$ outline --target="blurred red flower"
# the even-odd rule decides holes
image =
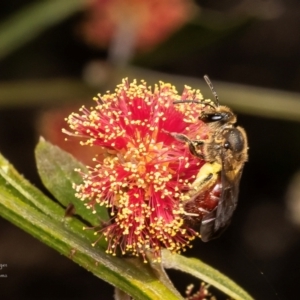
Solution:
[[[115,38],[121,32],[125,35],[124,39],[131,39],[134,35],[134,40],[135,48],[139,50],[148,50],[169,37],[173,32],[177,30],[192,17],[196,10],[196,6],[192,0],[92,0],[88,2],[86,18],[82,25],[81,31],[87,42],[93,45],[101,47],[107,47]]]

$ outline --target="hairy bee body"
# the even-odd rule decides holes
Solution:
[[[188,193],[188,199],[184,201],[185,218],[187,222],[194,224],[200,224],[200,233],[202,241],[208,241],[219,236],[229,225],[238,200],[239,186],[240,181],[244,164],[248,159],[248,145],[246,133],[244,129],[234,125],[236,122],[236,117],[229,107],[219,105],[218,97],[208,77],[204,76],[216,100],[206,103],[193,100],[187,100],[177,101],[174,103],[195,103],[204,104],[206,108],[199,117],[202,122],[206,123],[209,128],[209,137],[205,140],[193,140],[183,134],[171,133],[177,140],[187,143],[191,154],[206,162],[201,168]]]

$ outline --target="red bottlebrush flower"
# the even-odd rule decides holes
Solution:
[[[192,99],[199,100],[203,99],[201,93],[186,87],[180,96],[172,85],[161,82],[152,90],[143,81],[138,86],[135,81],[130,84],[126,78],[117,88],[115,93],[110,93],[94,99],[96,106],[89,109],[82,107],[80,114],[72,113],[67,119],[72,132],[63,132],[82,138],[81,144],[99,148],[101,156],[95,158],[95,162],[87,174],[82,174],[83,180],[82,184],[75,186],[77,197],[86,202],[87,208],[93,209],[98,205],[109,206],[112,219],[110,224],[100,230],[108,241],[108,252],[115,255],[117,247],[121,249],[122,253],[129,252],[137,256],[142,255],[145,259],[145,251],[151,248],[156,259],[160,260],[160,248],[166,248],[173,252],[178,252],[185,249],[198,234],[184,222],[183,202],[186,198],[186,194],[205,161],[191,155],[187,145],[175,139],[169,132],[175,132],[184,134],[194,139],[207,139],[208,127],[198,118],[204,106],[196,103],[172,104],[176,100]]]
[[[129,39],[129,35],[134,35],[135,39],[135,48],[142,50],[147,50],[165,39],[178,29],[191,18],[197,9],[192,0],[101,0],[93,0],[88,2],[86,20],[82,27],[82,33],[87,41],[91,44],[102,47],[107,47],[119,32],[124,32],[126,39]]]

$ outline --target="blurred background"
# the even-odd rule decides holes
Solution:
[[[34,149],[40,135],[68,150],[85,162],[91,158],[83,148],[64,143],[60,128],[65,127],[64,119],[70,112],[85,103],[89,105],[93,96],[113,88],[124,77],[144,79],[150,84],[163,80],[172,82],[180,92],[185,84],[201,89],[205,98],[212,98],[211,92],[204,82],[203,75],[208,74],[219,96],[221,104],[229,105],[238,115],[238,124],[246,129],[249,140],[249,161],[245,167],[240,188],[239,204],[231,225],[221,238],[207,243],[196,241],[186,255],[197,257],[219,270],[238,283],[256,299],[295,299],[299,293],[300,265],[300,52],[300,2],[295,0],[224,0],[220,1],[168,0],[1,0],[0,8],[0,151],[21,173],[39,188],[43,189],[35,168]],[[0,223],[0,264],[7,264],[6,273],[9,278],[0,278],[1,299],[113,299],[113,288],[1,218]],[[172,280],[183,294],[188,283],[198,284],[196,279],[171,271]],[[212,291],[220,299],[227,298]]]

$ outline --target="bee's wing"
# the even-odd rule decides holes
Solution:
[[[220,173],[221,178],[222,182],[222,191],[219,203],[217,207],[212,211],[204,216],[202,220],[200,231],[202,241],[206,242],[212,239],[219,237],[228,226],[230,224],[231,218],[235,209],[237,205],[239,189],[239,185],[242,173],[242,167],[236,174],[233,169],[233,171],[226,171],[226,166],[224,166],[224,160],[223,163],[223,167]]]
[[[223,232],[227,227],[230,223],[233,214],[236,208],[238,200],[239,188],[240,181],[242,173],[242,168],[235,174],[227,174],[235,171],[226,172],[226,171],[222,172],[222,193],[221,198],[216,210],[216,218],[214,227],[216,232],[220,231]]]
[[[208,242],[210,240],[219,236],[219,233],[217,236],[214,227],[215,227],[216,213],[216,209],[215,209],[204,216],[201,222],[200,231],[201,240],[204,242]]]

